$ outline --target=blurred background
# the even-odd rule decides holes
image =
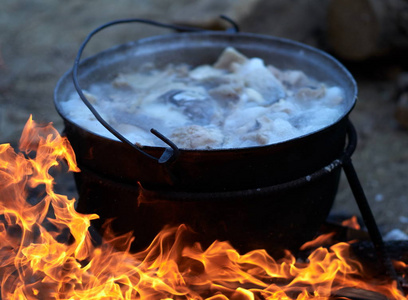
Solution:
[[[101,24],[115,19],[139,17],[177,24],[195,26],[217,30],[225,29],[229,25],[219,18],[220,14],[227,15],[239,24],[241,31],[272,35],[296,40],[327,51],[341,61],[356,78],[359,89],[359,99],[350,117],[358,132],[359,142],[353,161],[379,226],[384,235],[398,239],[408,239],[408,38],[408,2],[403,0],[211,0],[202,1],[182,0],[129,0],[111,1],[107,0],[91,1],[73,0],[69,1],[53,0],[2,0],[0,6],[0,107],[0,143],[10,143],[17,147],[22,128],[31,113],[36,122],[52,122],[61,133],[64,126],[53,105],[53,90],[59,78],[71,67],[80,44],[90,31]],[[141,25],[130,24],[110,28],[94,38],[85,52],[85,56],[93,54],[114,45],[148,36],[168,33],[168,30]],[[359,215],[358,209],[343,177],[332,213],[338,215]],[[60,187],[74,191],[72,177],[57,182]]]

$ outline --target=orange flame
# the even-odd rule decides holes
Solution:
[[[343,221],[342,224],[344,226],[349,227],[353,229],[358,230],[361,228],[359,224],[356,216],[354,216],[349,219]]]
[[[176,228],[164,228],[145,251],[137,253],[116,250],[113,244],[123,244],[128,250],[133,239],[131,234],[111,238],[97,247],[88,231],[91,221],[99,216],[79,214],[74,208],[75,200],[54,192],[54,180],[49,173],[50,169],[59,165],[61,161],[66,161],[70,171],[79,172],[73,151],[67,139],[61,136],[51,125],[41,126],[32,121],[31,116],[24,129],[20,144],[21,153],[17,153],[7,144],[0,145],[0,271],[2,299],[197,299],[225,300],[256,299],[328,299],[339,290],[346,287],[358,287],[365,290],[379,292],[391,299],[406,299],[396,288],[395,283],[368,281],[359,262],[350,258],[348,243],[339,243],[327,248],[319,247],[308,257],[307,262],[300,262],[289,252],[277,262],[264,250],[257,250],[241,255],[226,242],[215,241],[208,249],[203,250],[198,242],[192,245],[184,242],[190,231],[184,224]]]

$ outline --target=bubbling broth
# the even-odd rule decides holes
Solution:
[[[203,65],[192,67],[186,64],[170,64],[161,70],[147,63],[139,72],[118,74],[111,83],[93,83],[84,93],[95,108],[108,123],[132,142],[146,146],[163,146],[162,142],[150,133],[150,129],[154,128],[173,141],[178,147],[188,149],[222,149],[261,146],[281,142],[311,133],[334,123],[344,114],[344,92],[339,86],[332,86],[315,80],[300,70],[281,70],[271,65],[266,65],[261,58],[248,58],[230,46],[224,50],[212,65]],[[75,92],[67,101],[61,102],[62,108],[68,119],[90,131],[111,139],[117,139],[98,122]]]

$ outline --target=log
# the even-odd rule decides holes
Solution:
[[[362,289],[356,288],[344,288],[334,293],[333,292],[332,298],[335,299],[343,299],[362,300],[387,300],[389,299],[385,296],[379,293]]]
[[[328,41],[334,53],[340,57],[349,60],[358,61],[385,54],[393,50],[408,49],[408,1],[402,0],[332,0],[328,7],[328,23],[327,25]]]
[[[395,111],[395,118],[400,126],[402,127],[400,128],[408,129],[408,92],[403,92],[405,93],[402,93],[398,100],[398,102]]]
[[[396,88],[395,97],[397,101],[395,112],[395,118],[401,128],[408,130],[408,72],[402,72],[398,77],[396,81]]]

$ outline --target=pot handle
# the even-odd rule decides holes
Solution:
[[[146,19],[132,18],[130,19],[121,19],[112,21],[102,25],[91,31],[82,43],[78,51],[74,64],[72,72],[73,83],[78,94],[83,102],[99,122],[110,132],[121,141],[139,152],[161,164],[164,163],[169,163],[175,161],[179,155],[179,148],[170,140],[162,134],[153,128],[149,131],[154,135],[168,145],[171,148],[166,148],[165,150],[159,158],[153,156],[145,152],[137,145],[132,143],[105,121],[85,96],[79,84],[78,77],[78,70],[81,56],[86,45],[95,34],[108,27],[119,24],[128,23],[142,23],[150,25],[172,29],[181,32],[193,32],[208,31],[200,28],[182,26],[167,24]],[[226,31],[235,33],[239,32],[239,28],[235,22],[226,16],[221,15],[220,17],[228,22],[232,25],[232,28],[227,29]]]

